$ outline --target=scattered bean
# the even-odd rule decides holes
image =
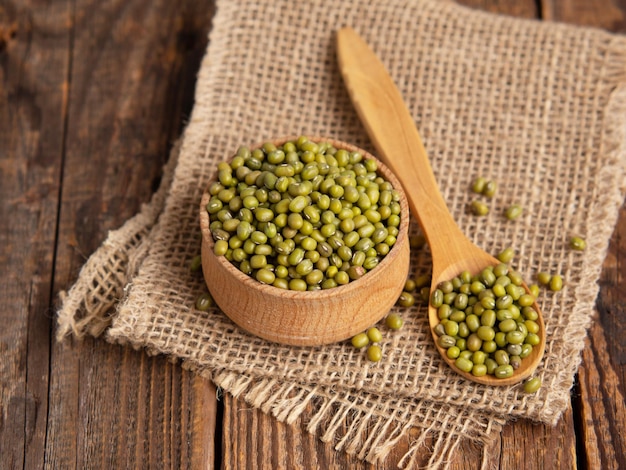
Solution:
[[[529,394],[536,393],[540,388],[542,384],[540,379],[537,377],[532,377],[525,382],[523,388],[525,392]]]
[[[380,346],[376,344],[375,344],[368,346],[367,352],[367,356],[369,360],[373,362],[377,362],[381,360],[382,358],[382,350]]]
[[[388,328],[392,329],[393,330],[398,330],[403,327],[404,322],[401,316],[395,313],[390,313],[386,318],[385,322]]]
[[[488,205],[483,202],[478,200],[473,200],[470,205],[470,208],[473,214],[479,216],[484,216],[488,214],[489,213],[489,209]]]
[[[210,293],[203,293],[196,299],[195,306],[197,310],[203,311],[207,311],[216,304],[215,303]]]
[[[369,343],[369,338],[367,334],[365,333],[359,333],[352,338],[351,342],[354,347],[358,349],[362,348],[368,345]]]
[[[570,247],[575,250],[580,251],[584,251],[586,248],[586,242],[583,238],[576,236],[575,236],[570,239]]]
[[[505,217],[509,220],[514,220],[518,218],[522,213],[523,212],[523,208],[518,204],[514,204],[510,206],[505,210]]]
[[[189,267],[192,272],[195,272],[200,270],[202,266],[202,262],[201,255],[196,255],[190,262]]]
[[[549,285],[549,287],[551,291],[558,291],[562,290],[563,286],[563,280],[561,276],[559,275],[553,275],[550,280]]]

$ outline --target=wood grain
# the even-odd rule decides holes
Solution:
[[[175,364],[99,340],[55,343],[53,314],[58,290],[69,288],[86,258],[108,234],[135,213],[159,184],[161,167],[191,108],[195,75],[205,48],[213,11],[213,1],[117,0],[102,2],[95,0],[0,0],[0,279],[0,322],[0,468],[291,468],[372,469],[393,468],[412,438],[401,442],[383,466],[366,464],[307,433],[304,420],[288,426],[227,395],[217,400],[215,386]],[[570,408],[554,428],[523,421],[509,424],[484,450],[467,442],[455,453],[451,469],[626,468],[625,409],[626,387],[625,350],[626,208],[622,208],[601,279],[597,318],[590,331]],[[461,0],[463,5],[501,14],[594,26],[617,32],[626,32],[626,0]]]
[[[602,28],[614,32],[622,32],[626,31],[626,1],[622,0],[545,0],[541,2],[541,16],[544,20],[565,22],[572,24]]]
[[[0,425],[0,460],[11,468],[40,465],[46,444],[46,423],[49,368],[51,284],[54,267],[55,234],[59,193],[61,188],[60,171],[63,153],[64,118],[66,114],[66,97],[63,92],[70,60],[68,54],[70,39],[69,31],[59,26],[68,22],[69,16],[67,5],[60,3],[36,7],[31,1],[21,5],[5,4],[0,12],[0,172],[0,288],[2,306],[0,337],[0,402],[2,410]]]
[[[577,392],[574,403],[580,418],[580,446],[584,449],[585,461],[588,468],[618,469],[626,467],[626,442],[621,431],[626,421],[626,351],[624,318],[626,318],[626,295],[624,289],[626,281],[626,264],[623,260],[626,256],[626,206],[622,206],[618,224],[611,241],[600,282],[600,292],[597,302],[598,314],[590,330],[583,354],[583,365],[579,371]]]
[[[97,342],[55,344],[53,338],[53,314],[57,290],[69,287],[86,257],[103,241],[109,229],[116,228],[137,211],[155,189],[172,142],[178,135],[191,108],[196,69],[203,54],[212,15],[212,2],[95,1],[13,2],[0,3],[0,141],[1,199],[0,262],[3,327],[0,331],[1,375],[0,468],[87,468],[95,462],[123,469],[129,464],[188,465],[194,450],[189,447],[191,431],[192,413],[208,418],[216,411],[213,386],[193,389],[194,377],[162,359],[150,359],[143,354]],[[212,404],[205,410],[196,409],[201,400],[194,390]]]
[[[578,374],[578,383],[573,393],[573,401],[579,458],[582,468],[595,469],[613,469],[626,468],[626,441],[621,430],[626,421],[626,351],[624,319],[626,315],[626,291],[624,287],[626,280],[626,205],[621,208],[619,220],[612,237],[600,280],[600,291],[597,301],[598,314],[590,329],[585,348],[582,353],[583,362]],[[601,28],[620,33],[626,32],[626,0],[573,0],[569,1],[542,1],[542,14],[545,19]]]

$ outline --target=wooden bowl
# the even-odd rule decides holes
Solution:
[[[202,265],[205,281],[216,303],[225,314],[242,329],[267,340],[284,344],[308,346],[327,344],[347,339],[375,324],[387,314],[400,295],[408,275],[410,250],[408,237],[409,211],[406,197],[398,180],[384,164],[367,152],[349,144],[331,139],[315,137],[309,139],[318,142],[328,142],[337,148],[361,152],[366,159],[375,159],[378,164],[378,173],[391,183],[400,194],[401,220],[396,243],[378,265],[358,280],[330,289],[304,292],[287,290],[264,284],[243,273],[223,256],[216,256],[213,251],[214,243],[209,226],[209,216],[205,208],[210,199],[208,192],[203,195],[200,207],[200,222],[202,234]],[[273,141],[277,146],[294,138],[287,138]]]

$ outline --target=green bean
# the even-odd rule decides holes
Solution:
[[[399,305],[406,308],[411,307],[415,304],[415,299],[413,295],[409,292],[405,291],[403,291],[400,296],[397,302],[398,304]]]
[[[549,285],[549,287],[551,291],[558,291],[562,290],[563,286],[563,280],[561,276],[559,275],[553,275],[550,280]]]
[[[489,206],[483,202],[478,200],[475,200],[470,203],[470,208],[473,214],[479,216],[484,216],[488,214],[489,212]]]
[[[494,376],[497,378],[502,378],[502,379],[510,377],[513,375],[514,371],[513,367],[509,364],[505,365],[501,365],[496,368],[494,372]]]
[[[375,327],[372,327],[368,329],[366,333],[369,339],[372,343],[378,343],[382,341],[382,334],[379,329]]]
[[[502,263],[510,263],[514,257],[515,255],[513,248],[509,247],[507,247],[498,254],[497,257]]]
[[[229,248],[228,242],[224,240],[217,240],[215,243],[214,247],[214,251],[215,255],[220,256],[224,256]]]
[[[444,334],[439,337],[438,341],[439,345],[443,348],[448,348],[456,345],[456,340],[451,336]]]
[[[490,180],[486,182],[484,187],[482,191],[482,194],[490,198],[492,198],[495,194],[497,189],[497,185],[495,181]]]
[[[202,259],[200,255],[195,255],[190,262],[189,267],[190,271],[194,272],[199,271],[202,267]]]
[[[540,342],[540,337],[536,334],[532,333],[528,333],[528,334],[525,340],[525,343],[533,346],[537,346]]]
[[[485,361],[486,370],[487,374],[492,375],[494,374],[495,370],[498,366],[497,362],[491,358],[487,358]]]
[[[391,313],[386,317],[385,322],[386,326],[391,329],[393,330],[397,330],[403,327],[404,322],[401,316],[395,313]]]
[[[549,273],[545,272],[539,272],[537,275],[537,279],[540,284],[547,285],[550,283],[552,277]]]
[[[455,361],[455,366],[461,370],[465,372],[469,372],[471,371],[473,367],[473,363],[468,359],[463,358],[465,357],[458,357]]]
[[[453,321],[448,321],[444,324],[444,328],[447,336],[455,337],[459,332],[459,325],[457,322]]]
[[[531,353],[533,348],[532,345],[526,343],[522,345],[522,350],[520,354],[520,356],[522,359],[529,356]]]
[[[380,346],[376,344],[372,345],[370,345],[367,350],[367,356],[369,360],[373,362],[377,362],[381,360],[382,358],[382,350]]]
[[[461,350],[459,357],[470,360],[473,356],[473,352],[465,349],[460,346],[458,346]]]
[[[455,359],[459,357],[461,352],[461,351],[459,347],[455,345],[447,349],[446,352],[447,357],[451,359]]]
[[[505,210],[505,217],[509,220],[514,220],[518,218],[522,213],[523,212],[523,208],[518,204],[514,204],[510,206]]]
[[[477,177],[473,182],[471,187],[472,191],[478,194],[482,194],[485,188],[487,181],[484,177]]]
[[[495,330],[490,326],[485,326],[483,325],[478,328],[476,333],[479,338],[483,341],[490,341],[494,339],[495,337]]]
[[[531,294],[535,299],[539,296],[540,290],[538,285],[537,284],[533,284],[529,286],[529,290]]]
[[[571,238],[569,243],[571,248],[578,251],[584,251],[586,248],[586,242],[583,238],[576,236],[575,236]]]
[[[289,289],[297,291],[306,291],[307,289],[307,285],[305,280],[296,278],[292,278],[289,282]]]
[[[512,355],[510,358],[510,364],[514,370],[518,369],[521,365],[521,357],[517,355]]]
[[[449,320],[459,322],[459,323],[465,321],[466,317],[466,315],[464,311],[453,309],[449,317]]]
[[[369,343],[369,338],[367,334],[365,333],[360,333],[352,337],[351,342],[354,347],[358,349],[362,348],[368,345]]]
[[[196,309],[202,311],[206,311],[215,305],[215,303],[210,293],[207,292],[200,295],[196,300],[195,305]]]
[[[276,278],[275,274],[273,272],[266,268],[262,268],[257,270],[255,278],[260,282],[264,284],[273,284]]]
[[[529,394],[536,393],[540,388],[542,384],[540,379],[536,377],[532,377],[525,382],[523,388],[525,392]]]

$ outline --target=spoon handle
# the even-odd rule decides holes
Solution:
[[[403,185],[409,202],[410,209],[418,221],[433,251],[443,249],[453,259],[459,254],[463,255],[465,250],[470,243],[454,221],[440,192],[425,149],[412,117],[403,100],[400,92],[382,63],[362,38],[351,27],[345,27],[337,32],[337,50],[339,67],[352,102],[376,149],[379,157],[397,176]]]
[[[412,212],[417,219],[428,241],[432,257],[432,274],[431,293],[441,281],[448,280],[464,271],[476,274],[486,267],[498,264],[498,260],[475,245],[465,236],[455,222],[440,192],[426,152],[416,127],[398,89],[382,63],[355,31],[347,27],[340,30],[337,35],[337,50],[339,67],[349,94],[360,118],[378,152],[378,156],[393,172],[403,186]],[[545,330],[540,310],[535,302],[533,306],[538,315],[540,342],[511,377],[500,379],[487,375],[479,377],[458,368],[453,360],[447,356],[446,351],[437,341],[439,336],[434,330],[439,321],[438,310],[430,303],[428,313],[432,333],[442,358],[457,372],[469,380],[490,385],[510,385],[516,383],[532,374],[542,357],[545,347]]]

